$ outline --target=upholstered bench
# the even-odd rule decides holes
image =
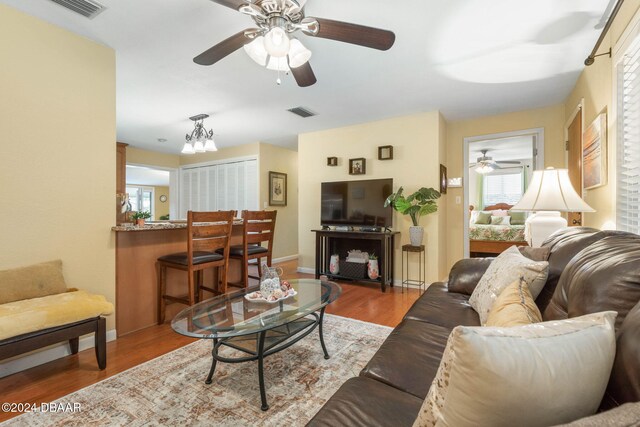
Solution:
[[[80,336],[91,333],[95,333],[95,350],[99,368],[103,370],[106,366],[106,322],[103,316],[113,313],[113,305],[100,295],[93,295],[84,291],[67,288],[62,273],[62,262],[59,260],[21,268],[0,271],[0,360],[8,358],[64,341],[69,341],[71,353],[75,355],[78,351]]]

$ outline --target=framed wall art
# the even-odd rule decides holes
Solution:
[[[349,162],[349,174],[352,175],[361,175],[366,173],[366,159],[364,158],[356,158],[354,159],[350,159]]]
[[[385,145],[387,146],[379,146],[378,149],[378,160],[392,160],[393,158],[393,146],[389,145]]]
[[[287,174],[278,172],[269,171],[269,206],[287,206]]]
[[[443,195],[447,193],[448,180],[447,179],[447,169],[444,165],[440,164],[440,193]]]
[[[607,180],[607,113],[601,113],[589,126],[584,132],[582,140],[583,183],[583,189],[592,189],[606,184]]]

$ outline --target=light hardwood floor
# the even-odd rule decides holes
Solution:
[[[44,403],[53,401],[61,397],[191,343],[195,340],[179,335],[172,330],[168,322],[163,325],[151,327],[118,339],[107,344],[107,368],[102,371],[98,370],[93,349],[86,350],[16,374],[0,379],[0,394],[2,402],[17,403]],[[379,286],[340,282],[344,293],[327,308],[327,313],[379,324],[394,327],[399,323],[406,312],[419,296],[419,290],[411,289],[402,293],[398,287],[388,289],[386,293],[382,293]],[[314,277],[310,275],[297,273],[297,261],[291,261],[277,265],[283,268],[285,278]],[[19,414],[0,412],[0,423]]]

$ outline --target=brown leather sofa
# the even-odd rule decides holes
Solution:
[[[310,422],[308,426],[412,426],[425,397],[436,374],[450,331],[458,325],[480,326],[478,314],[470,307],[468,300],[478,282],[492,260],[491,258],[462,260],[455,264],[446,283],[433,283],[414,304],[359,375],[348,380],[326,403]],[[550,237],[542,246],[550,248],[548,281],[536,301],[545,320],[555,320],[608,310],[617,310],[617,353],[609,385],[601,405],[603,411],[628,402],[640,401],[640,236],[614,231],[600,231],[583,226],[561,231]]]

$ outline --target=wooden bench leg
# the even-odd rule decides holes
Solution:
[[[69,340],[69,343],[71,354],[77,354],[79,350],[79,337],[77,337]]]
[[[106,319],[101,317],[97,321],[95,336],[95,350],[98,366],[100,370],[105,370],[107,362],[106,341]]]

